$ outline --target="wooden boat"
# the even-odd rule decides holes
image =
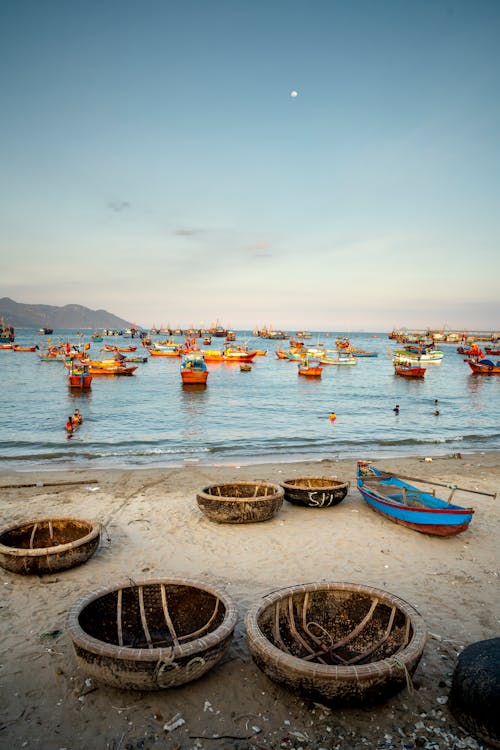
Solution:
[[[362,357],[373,358],[378,357],[378,353],[379,352],[356,349],[352,349],[351,352],[355,357]]]
[[[92,376],[98,376],[102,375],[113,376],[131,376],[137,368],[137,365],[133,366],[110,361],[110,363],[99,362],[91,362],[89,366],[89,371]]]
[[[0,566],[12,572],[22,574],[42,574],[67,569],[85,562],[92,556],[98,547],[100,536],[100,524],[74,517],[54,517],[28,520],[5,526],[0,531]]]
[[[268,352],[268,350],[255,350],[255,355],[258,356],[266,356]]]
[[[14,344],[13,343],[12,348],[13,350],[19,352],[34,352],[38,350],[38,346],[37,345],[31,346],[22,346]]]
[[[409,686],[411,676],[417,667],[425,647],[427,635],[423,618],[410,604],[386,591],[360,584],[322,581],[292,586],[272,592],[251,607],[245,621],[248,647],[257,666],[273,681],[311,700],[327,704],[333,707],[370,705],[384,700]]]
[[[318,360],[322,365],[353,366],[357,364],[356,357],[351,354],[338,353],[340,355],[332,357],[326,354],[318,358]]]
[[[408,378],[414,378],[421,379],[425,377],[426,368],[410,365],[412,364],[395,364],[395,374],[401,377]]]
[[[248,523],[266,521],[273,517],[282,505],[284,492],[281,487],[267,482],[253,481],[238,481],[232,483],[211,485],[204,488],[198,492],[196,497],[198,506],[203,513],[212,521],[219,523]]]
[[[311,362],[306,359],[298,364],[298,374],[300,375],[312,377],[321,377],[323,368],[319,362]]]
[[[207,362],[224,362],[223,353],[221,350],[202,350],[201,353],[206,363]]]
[[[159,690],[178,686],[201,677],[223,658],[229,648],[237,620],[237,607],[224,592],[207,584],[188,579],[167,578],[163,579],[128,581],[122,585],[101,588],[82,597],[71,607],[67,620],[67,629],[72,640],[78,663],[84,672],[97,682],[128,690]]]
[[[43,327],[39,329],[39,333],[43,335],[49,335],[53,334],[53,328],[47,327]]]
[[[343,482],[333,477],[300,477],[284,481],[280,484],[284,491],[284,499],[293,504],[302,506],[319,508],[328,507],[339,504],[345,497],[348,491],[349,486],[349,482]]]
[[[223,353],[223,362],[251,362],[255,358],[256,354],[255,350],[250,351],[247,346],[243,346],[229,347],[225,347]]]
[[[448,502],[416,488],[391,473],[380,470],[373,466],[362,461],[358,461],[357,474],[357,486],[363,497],[372,509],[380,513],[390,520],[419,532],[439,536],[452,536],[467,529],[471,521],[474,509],[452,504],[451,500],[455,491],[453,488]]]
[[[12,350],[13,348],[13,344],[11,343],[0,343],[0,350]]]
[[[147,347],[149,354],[154,357],[181,357],[182,351],[181,353],[182,346],[175,344],[172,345]]]
[[[500,375],[500,360],[495,363],[491,360],[487,359],[482,359],[478,360],[472,359],[466,359],[467,363],[472,371],[473,374],[482,375],[492,376],[496,375]]]
[[[81,362],[77,363],[74,359],[71,364],[71,368],[68,377],[68,383],[69,387],[83,390],[91,388],[91,385],[93,377],[90,371],[89,364]]]
[[[122,347],[113,346],[108,344],[104,344],[104,349],[109,352],[118,351],[118,352],[127,353],[135,352],[138,348],[134,346]]]
[[[209,372],[204,360],[200,354],[193,353],[185,356],[181,364],[181,376],[183,384],[206,384]]]
[[[443,358],[443,352],[433,349],[422,347],[417,347],[410,350],[410,349],[395,350],[393,361],[394,364],[405,363],[440,363]]]
[[[485,347],[485,353],[491,356],[500,356],[500,349],[497,348]]]

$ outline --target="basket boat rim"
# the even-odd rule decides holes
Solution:
[[[85,594],[74,603],[68,612],[66,626],[74,645],[94,654],[130,661],[143,662],[154,662],[195,655],[202,649],[211,649],[232,634],[238,618],[237,606],[230,597],[219,589],[199,580],[168,577],[168,578],[140,579],[135,581],[129,578],[120,583],[101,587]],[[169,647],[132,648],[102,641],[84,631],[79,622],[79,617],[84,608],[104,595],[128,588],[137,588],[156,584],[186,586],[196,589],[200,589],[217,597],[223,604],[226,611],[222,623],[213,631],[190,642]]]
[[[284,489],[317,491],[332,489],[341,489],[349,486],[350,482],[340,480],[334,477],[326,476],[304,476],[288,479],[280,482],[280,486],[284,488]],[[297,484],[297,482],[305,482],[311,480],[316,480],[314,481],[323,480],[328,481],[328,483],[320,487],[308,487]]]
[[[48,547],[22,548],[14,547],[0,543],[0,554],[9,555],[12,557],[36,557],[57,554],[78,548],[98,537],[101,531],[101,524],[98,522],[76,517],[68,517],[57,516],[53,517],[45,517],[29,519],[14,523],[4,526],[0,528],[0,538],[7,533],[23,527],[42,522],[76,522],[89,525],[91,528],[89,532],[75,540],[61,544]]]
[[[277,497],[283,496],[284,492],[283,488],[278,484],[266,481],[261,481],[257,480],[253,481],[241,480],[232,481],[210,484],[197,491],[197,496],[207,500],[221,502],[251,502],[275,499]],[[214,495],[207,491],[216,488],[225,486],[238,486],[251,487],[260,486],[264,488],[272,488],[274,493],[265,495],[261,494],[254,496],[241,497],[229,495]]]
[[[289,586],[272,592],[258,601],[248,610],[245,620],[246,632],[250,647],[255,644],[261,655],[269,659],[270,663],[279,664],[283,669],[288,669],[297,675],[314,679],[315,677],[354,680],[375,676],[391,671],[406,669],[406,662],[421,656],[427,639],[427,629],[423,618],[414,607],[404,600],[382,589],[362,584],[344,582],[322,581]],[[339,591],[350,591],[379,597],[383,603],[395,605],[409,618],[413,629],[413,635],[406,647],[394,655],[366,664],[345,666],[306,662],[301,658],[288,654],[269,641],[259,628],[258,621],[260,614],[270,606],[290,595],[324,590]]]

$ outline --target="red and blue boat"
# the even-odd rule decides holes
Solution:
[[[411,529],[425,534],[445,537],[455,535],[467,529],[471,521],[474,512],[473,508],[466,508],[438,498],[432,493],[420,490],[389,472],[385,472],[363,461],[358,461],[357,470],[357,485],[361,494],[370,507],[390,520]],[[456,488],[451,487],[450,501]]]

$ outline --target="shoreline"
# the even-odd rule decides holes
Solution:
[[[456,493],[454,503],[473,506],[476,512],[468,530],[448,539],[433,538],[401,527],[374,513],[363,500],[354,482],[356,459],[344,458],[318,461],[272,462],[211,466],[190,463],[177,467],[86,469],[2,472],[0,485],[35,482],[33,487],[2,489],[0,496],[3,525],[37,517],[77,516],[98,521],[104,526],[99,549],[86,564],[49,576],[19,576],[0,569],[3,626],[0,632],[0,673],[4,683],[2,739],[6,747],[81,750],[94,746],[124,750],[236,748],[359,749],[368,747],[479,748],[485,747],[465,733],[447,710],[446,700],[456,657],[464,645],[497,635],[500,619],[498,588],[500,513],[497,498]],[[331,709],[298,697],[270,681],[253,663],[246,644],[244,617],[254,602],[274,589],[315,580],[346,581],[379,587],[409,602],[425,619],[429,639],[412,683],[412,693],[406,689],[385,703],[372,708]],[[198,579],[221,588],[236,603],[239,618],[229,652],[222,662],[200,679],[176,689],[143,693],[124,691],[88,682],[77,666],[65,621],[71,605],[87,592],[132,578],[171,577]],[[351,482],[348,495],[338,506],[320,509],[299,508],[286,502],[270,522],[243,525],[213,524],[196,507],[196,492],[208,484],[234,480],[264,480],[277,483],[293,477],[323,474]],[[376,460],[381,468],[491,493],[500,488],[500,451],[436,457],[430,463],[418,456]],[[162,729],[178,712],[186,722],[170,733]],[[62,481],[79,483],[55,486]]]

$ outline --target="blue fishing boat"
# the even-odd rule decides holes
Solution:
[[[360,492],[370,507],[392,521],[422,533],[439,536],[451,536],[466,530],[472,519],[473,509],[459,506],[438,498],[432,493],[420,490],[389,472],[385,472],[363,461],[358,461],[357,472],[357,485]],[[451,487],[450,502],[457,488]]]

